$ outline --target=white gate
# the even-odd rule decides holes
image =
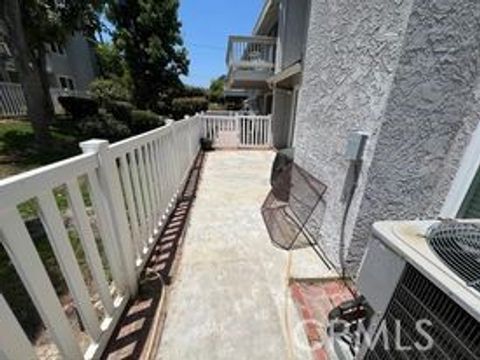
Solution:
[[[268,148],[272,146],[271,125],[271,116],[243,115],[222,116],[212,115],[200,115],[204,123],[204,136],[212,141],[215,148]]]

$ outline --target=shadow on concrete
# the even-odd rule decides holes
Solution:
[[[204,153],[200,152],[196,159],[187,179],[186,183],[174,209],[170,215],[159,237],[140,279],[139,295],[127,307],[119,323],[116,328],[101,359],[142,359],[147,356],[149,337],[152,330],[156,330],[155,319],[163,293],[171,281],[175,258],[181,243],[186,224],[195,196],[199,181],[204,158]]]

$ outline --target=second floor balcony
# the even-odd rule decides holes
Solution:
[[[276,38],[272,37],[258,36],[231,36],[229,39],[226,62],[229,70],[227,88],[257,89],[266,88],[267,84],[266,80],[273,75],[275,67],[276,49]]]

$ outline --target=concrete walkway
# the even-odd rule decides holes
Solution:
[[[205,167],[187,231],[179,268],[166,306],[167,317],[157,358],[166,360],[207,359],[311,359],[311,354],[299,315],[292,302],[287,284],[288,253],[272,246],[259,209],[269,190],[269,175],[274,153],[266,151],[217,151],[207,155]]]

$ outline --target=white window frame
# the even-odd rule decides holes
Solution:
[[[440,217],[445,218],[456,218],[458,215],[480,168],[480,123],[479,123],[471,138],[470,142],[465,151],[458,170],[449,191],[440,213]]]
[[[77,86],[75,80],[72,76],[60,74],[58,75],[57,76],[57,82],[61,90],[71,91],[75,91],[77,88]],[[74,88],[72,89],[68,88],[63,88],[61,82],[60,78],[64,78],[67,80],[67,84],[69,79],[71,80]]]

